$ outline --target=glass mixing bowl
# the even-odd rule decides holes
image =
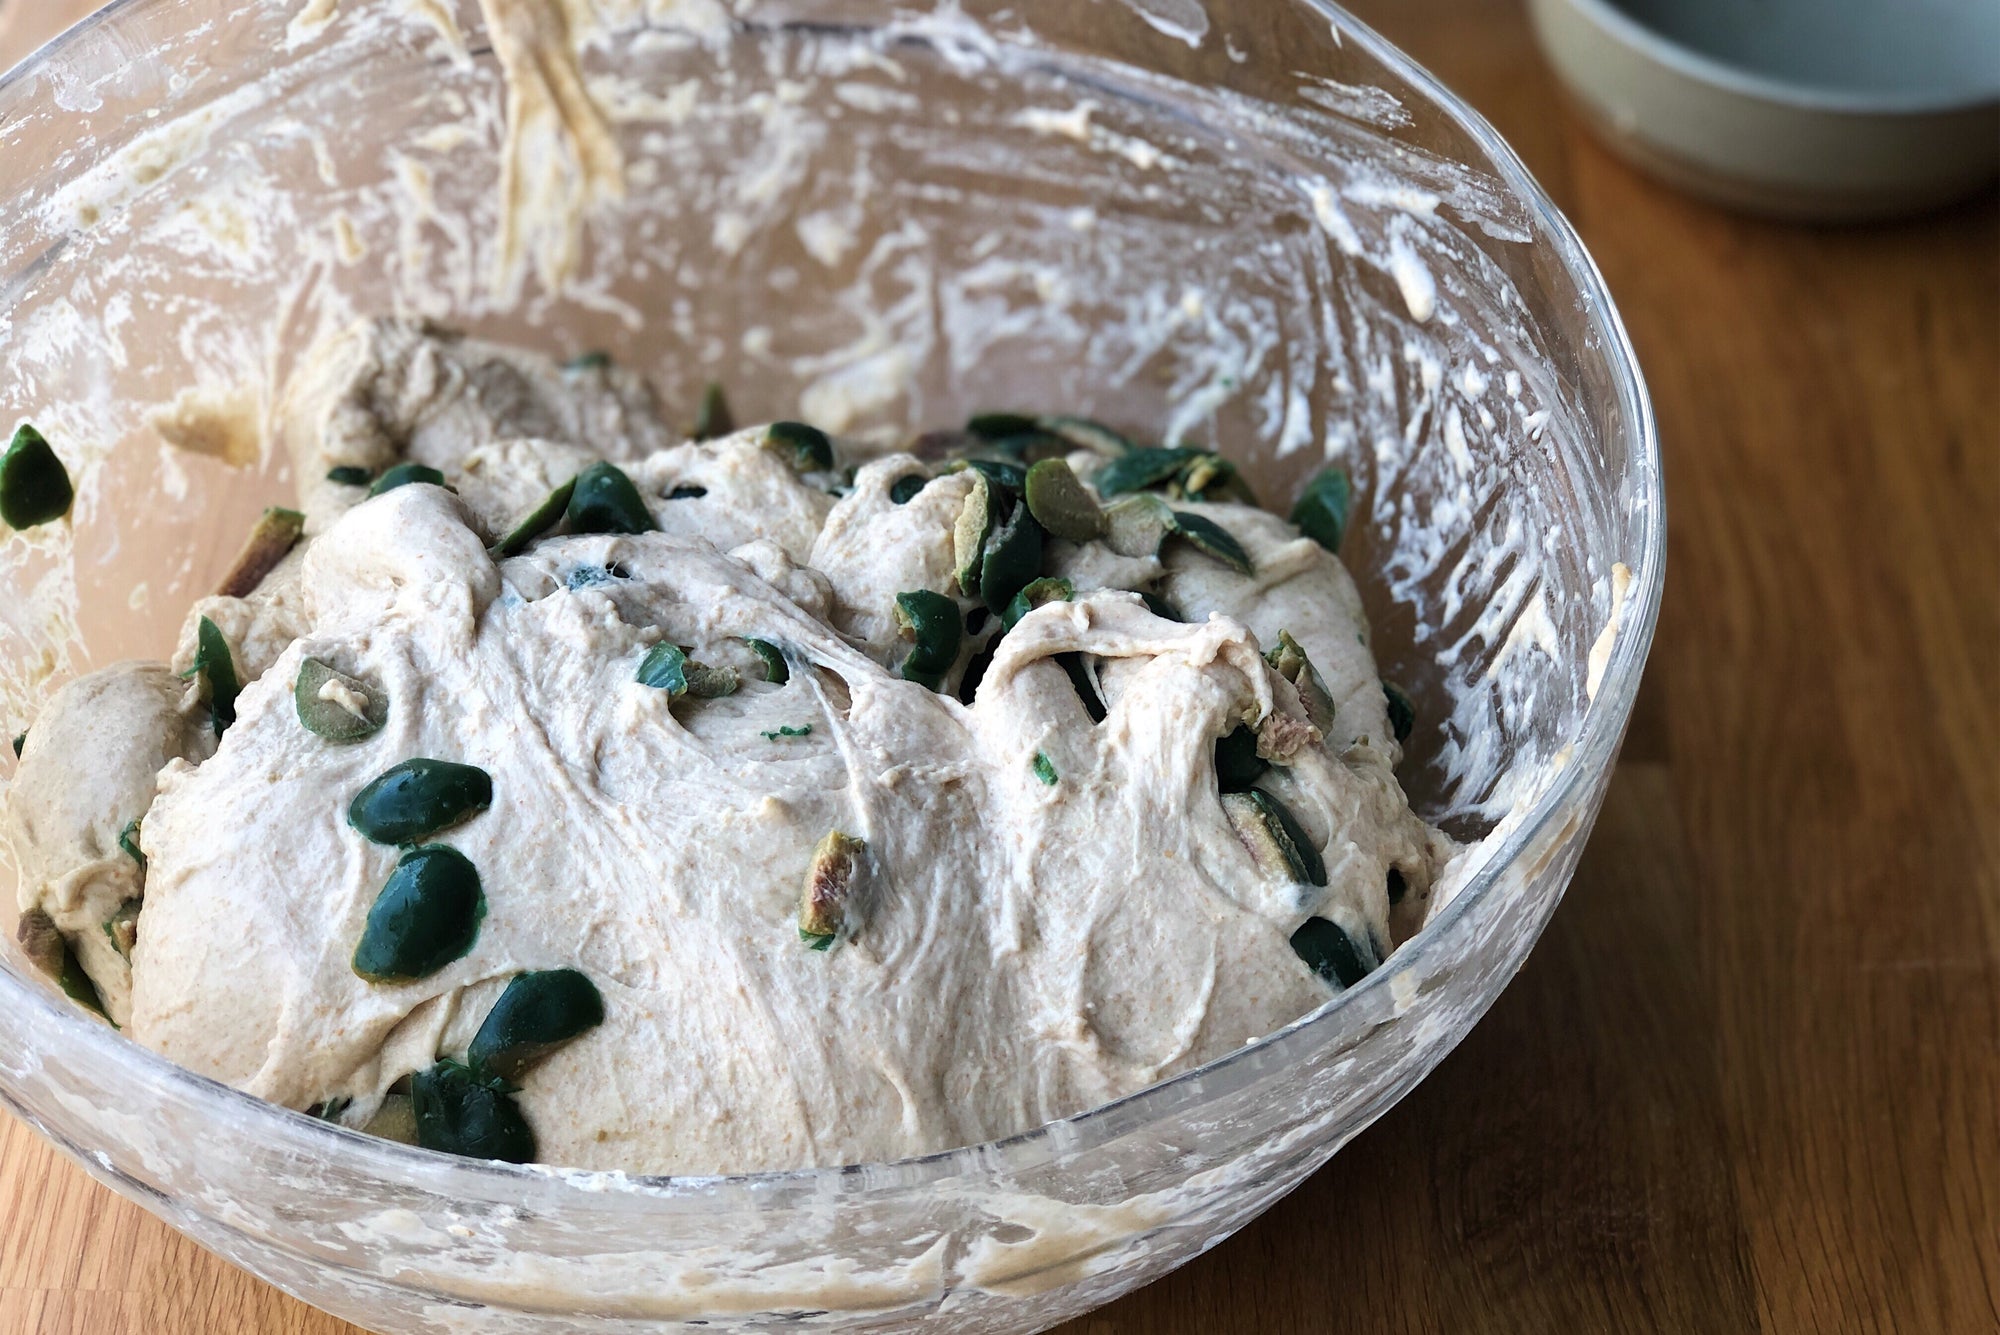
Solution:
[[[947,423],[987,406],[1089,413],[1151,438],[1214,442],[1278,501],[1331,458],[1355,475],[1358,515],[1345,553],[1364,591],[1384,672],[1411,688],[1423,720],[1402,773],[1422,811],[1475,847],[1424,929],[1363,983],[1275,1035],[1121,1101],[1004,1141],[905,1162],[751,1176],[661,1179],[460,1161],[366,1138],[257,1101],[168,1064],[62,1002],[10,947],[0,971],[0,1098],[95,1175],[218,1253],[322,1308],[382,1331],[649,1331],[697,1321],[705,1328],[1031,1330],[1088,1310],[1212,1247],[1299,1182],[1432,1070],[1513,976],[1562,894],[1604,793],[1649,645],[1663,578],[1664,516],[1655,428],[1624,329],[1576,236],[1489,126],[1363,26],[1318,0],[1015,0],[918,10],[840,0],[489,0],[497,28],[468,0],[124,0],[0,80],[0,420],[34,419],[78,479],[72,520],[0,541],[0,722],[15,732],[62,679],[127,656],[165,657],[185,607],[212,584],[260,507],[291,494],[263,426],[302,350],[358,313],[413,312],[564,353],[600,347],[650,374],[674,411],[689,412],[706,378],[724,378],[744,420],[799,414],[852,436]]]

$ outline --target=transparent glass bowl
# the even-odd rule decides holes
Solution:
[[[935,15],[872,4],[603,0],[606,30],[580,32],[582,82],[546,61],[542,89],[587,89],[623,164],[579,174],[531,86],[508,104],[493,44],[474,5],[344,5],[323,25],[294,0],[124,0],[0,80],[0,422],[31,416],[61,449],[80,485],[73,521],[0,541],[0,722],[15,732],[62,679],[124,657],[165,657],[185,607],[212,584],[259,507],[290,495],[283,461],[258,440],[286,377],[312,339],[361,312],[413,312],[563,352],[599,347],[648,372],[678,412],[720,375],[746,420],[801,413],[848,434],[951,423],[975,408],[1024,406],[1096,414],[1145,436],[1215,442],[1279,500],[1332,456],[1351,468],[1360,496],[1346,555],[1365,593],[1383,669],[1416,696],[1422,723],[1402,772],[1420,810],[1478,848],[1432,921],[1371,978],[1278,1034],[1126,1099],[1005,1141],[907,1162],[742,1177],[654,1179],[464,1162],[369,1139],[260,1102],[169,1065],[61,1002],[10,946],[0,965],[0,1099],[98,1177],[218,1253],[322,1308],[382,1331],[644,1331],[671,1327],[1037,1330],[1149,1281],[1224,1238],[1299,1182],[1432,1070],[1515,973],[1565,888],[1607,783],[1649,646],[1663,578],[1664,515],[1655,427],[1629,344],[1599,276],[1571,230],[1491,128],[1402,56],[1333,6],[1301,0],[970,3]],[[499,222],[503,162],[523,190],[596,179],[592,209]]]

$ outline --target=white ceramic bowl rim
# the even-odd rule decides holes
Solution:
[[[808,1184],[838,1187],[839,1180],[867,1171],[870,1189],[905,1189],[952,1176],[997,1153],[1061,1135],[1070,1142],[1109,1139],[1174,1112],[1201,1095],[1201,1081],[1278,1045],[1291,1045],[1354,998],[1386,984],[1396,970],[1384,968],[1283,1029],[1219,1059],[1102,1106],[1004,1139],[894,1162],[734,1175],[654,1177],[460,1159],[381,1140],[280,1107],[166,1061],[37,986],[0,970],[0,1004],[55,1029],[72,1052],[136,1068],[191,1099],[234,1107],[252,1130],[260,1125],[302,1144],[321,1136],[329,1154],[378,1165],[385,1177],[484,1188],[467,1196],[548,1179],[616,1180],[622,1188],[682,1195],[725,1188],[761,1190]],[[1600,337],[1626,419],[1635,424],[1643,539],[1606,670],[1584,717],[1573,754],[1483,866],[1440,914],[1397,952],[1399,958],[1421,957],[1457,921],[1493,892],[1517,854],[1534,844],[1552,818],[1576,805],[1576,794],[1613,760],[1632,707],[1655,630],[1664,583],[1667,520],[1656,418],[1627,332],[1598,269],[1578,236],[1516,154],[1485,119],[1373,30],[1329,0],[1303,0],[1394,74],[1447,112],[1487,155],[1503,181],[1527,205],[1581,296],[1588,326]],[[116,23],[122,12],[153,0],[115,0],[0,77],[1,92],[102,24]]]
[[[1663,34],[1605,0],[1562,0],[1625,46],[1683,76],[1739,96],[1806,111],[1860,117],[1937,115],[1980,109],[2000,103],[2000,85],[1976,94],[1953,92],[1935,94],[1870,90],[1789,79],[1766,74],[1705,54]]]

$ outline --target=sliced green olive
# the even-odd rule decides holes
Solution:
[[[326,481],[345,486],[368,486],[374,477],[373,471],[365,467],[354,465],[338,465],[329,469],[326,475]]]
[[[1114,459],[1133,452],[1138,448],[1131,440],[1101,423],[1085,418],[1070,416],[1056,416],[1038,419],[1041,429],[1060,437],[1073,446],[1091,451],[1109,459]]]
[[[1297,689],[1309,721],[1324,735],[1330,735],[1337,706],[1324,681],[1302,648],[1288,632],[1281,630],[1275,647],[1266,654],[1266,661],[1277,674]]]
[[[1020,463],[1031,464],[1048,458],[1059,458],[1071,448],[1070,443],[1061,436],[1045,429],[1038,418],[1008,413],[993,413],[974,416],[967,424],[967,433],[981,440],[990,449]]]
[[[699,485],[688,484],[674,486],[666,495],[666,500],[679,500],[700,499],[706,497],[708,493],[707,488]]]
[[[1105,509],[1107,544],[1118,554],[1130,557],[1156,557],[1173,522],[1173,513],[1163,500],[1151,494],[1141,494],[1124,498]]]
[[[1226,529],[1202,516],[1187,512],[1172,512],[1169,531],[1171,536],[1184,540],[1207,556],[1222,562],[1244,575],[1254,574],[1254,564],[1244,548]]]
[[[1054,661],[1060,665],[1068,676],[1093,724],[1103,722],[1108,712],[1079,651],[1055,655]]]
[[[670,642],[662,641],[651,648],[642,660],[635,679],[641,684],[668,692],[670,699],[678,699],[688,693],[690,687],[689,676],[690,661],[683,650]]]
[[[1255,496],[1234,464],[1218,455],[1206,452],[1189,463],[1178,478],[1169,484],[1169,495],[1175,498],[1209,503],[1231,501],[1253,506],[1257,504]]]
[[[74,488],[63,464],[38,430],[24,421],[17,428],[4,455],[0,455],[0,519],[15,530],[38,526],[66,515],[74,501]]]
[[[241,689],[227,639],[213,621],[204,616],[198,622],[193,672],[202,681],[210,710],[213,731],[219,739],[236,718],[236,703]]]
[[[552,529],[562,520],[570,505],[576,488],[576,479],[572,479],[556,488],[492,547],[491,552],[497,558],[515,557],[524,551],[538,538]]]
[[[625,473],[609,462],[600,461],[587,467],[576,477],[566,508],[566,516],[571,532],[579,534],[607,533],[636,534],[654,531],[655,525],[638,490]]]
[[[690,437],[697,441],[709,441],[731,434],[735,429],[734,418],[723,387],[718,381],[709,381],[705,386]]]
[[[456,1062],[443,1060],[412,1077],[411,1100],[417,1144],[428,1150],[465,1157],[523,1164],[535,1161],[536,1139],[505,1083],[498,1076],[483,1076]]]
[[[1232,828],[1266,875],[1288,877],[1293,881],[1319,886],[1327,885],[1327,872],[1320,853],[1284,805],[1259,789],[1222,794],[1222,805]]]
[[[420,1144],[413,1096],[404,1094],[388,1094],[377,1111],[361,1129],[366,1134],[398,1143],[414,1146]]]
[[[297,544],[303,535],[305,517],[301,512],[273,506],[265,510],[217,590],[219,596],[242,598],[255,591],[269,574]]]
[[[789,667],[782,651],[773,642],[749,637],[745,642],[762,663],[765,682],[782,686],[789,681]]]
[[[1024,493],[1027,505],[1034,518],[1053,536],[1075,542],[1085,542],[1103,536],[1107,523],[1102,508],[1064,460],[1047,459],[1034,464],[1026,474]]]
[[[406,485],[419,483],[440,486],[445,486],[445,475],[436,468],[414,462],[406,462],[391,467],[382,473],[370,487],[369,494],[371,498]]]
[[[984,440],[991,441],[1032,434],[1040,430],[1039,419],[1030,416],[1008,413],[987,413],[976,415],[969,419],[966,425],[967,432]]]
[[[138,923],[143,901],[139,899],[131,899],[123,902],[113,916],[102,925],[104,932],[119,955],[129,963],[136,944]]]
[[[1037,751],[1032,762],[1033,771],[1038,779],[1046,786],[1055,786],[1060,779],[1053,764],[1044,752]]]
[[[928,589],[897,594],[894,614],[899,628],[914,644],[901,667],[901,676],[934,690],[940,689],[943,678],[955,664],[963,641],[963,620],[957,601]]]
[[[29,961],[54,981],[71,1000],[104,1018],[109,1018],[95,984],[82,967],[67,939],[46,912],[40,909],[28,909],[21,914],[17,926],[17,940]]]
[[[1336,466],[1327,468],[1312,479],[1301,494],[1291,513],[1291,521],[1306,536],[1311,538],[1330,552],[1338,553],[1351,517],[1353,494],[1351,482],[1345,470]]]
[[[1407,742],[1414,728],[1416,712],[1414,702],[1401,688],[1385,679],[1382,684],[1387,705],[1388,718],[1393,732],[1399,744]]]
[[[1214,760],[1220,792],[1237,793],[1247,792],[1270,769],[1269,762],[1258,754],[1258,738],[1255,730],[1246,725],[1240,725],[1215,743]]]
[[[1026,468],[1018,462],[982,457],[975,457],[959,461],[944,471],[949,472],[970,469],[981,473],[1007,493],[1017,494],[1025,487]]]
[[[294,688],[295,711],[302,725],[316,736],[338,743],[350,743],[370,737],[388,721],[388,702],[385,693],[316,659],[306,658],[301,661]]]
[[[469,819],[490,807],[494,791],[489,774],[476,766],[432,758],[413,758],[394,766],[363,788],[350,803],[348,818],[350,826],[375,843],[389,845],[410,845]]]
[[[514,977],[489,1013],[469,1046],[468,1061],[474,1071],[488,1072],[516,1083],[529,1068],[560,1047],[603,1022],[606,1013],[598,988],[582,973],[573,969],[526,972]]]
[[[561,369],[568,373],[576,373],[607,370],[613,365],[613,359],[607,351],[599,349],[593,349],[581,353],[563,362]]]
[[[1031,611],[1049,602],[1073,600],[1075,588],[1069,579],[1057,577],[1043,577],[1031,581],[1009,602],[1001,615],[1003,630],[1010,630]]]
[[[831,441],[825,432],[804,423],[789,421],[774,422],[766,428],[765,444],[780,451],[795,470],[801,473],[825,472],[835,467]]]
[[[866,846],[865,842],[836,830],[825,835],[815,848],[801,893],[798,927],[800,937],[815,950],[826,950],[845,929],[852,933],[849,917],[858,885]]]
[[[889,488],[889,495],[892,503],[900,506],[908,503],[928,485],[929,479],[920,474],[908,474],[896,480]]]
[[[1094,474],[1091,480],[1100,496],[1109,497],[1162,486],[1177,478],[1194,462],[1210,452],[1188,447],[1139,447],[1117,457]]]
[[[687,694],[699,699],[714,699],[734,694],[740,689],[741,677],[737,670],[728,666],[714,667],[690,660],[686,667]]]
[[[142,819],[134,818],[126,823],[117,837],[118,848],[135,862],[143,873],[148,863],[140,845]]]
[[[1357,984],[1381,963],[1371,943],[1358,942],[1341,927],[1327,919],[1315,917],[1307,920],[1290,939],[1293,949],[1312,971],[1333,987],[1344,988]]]
[[[1024,504],[1017,503],[990,535],[980,569],[979,596],[991,611],[1000,613],[1026,585],[1035,579],[1041,566],[1044,547],[1044,532]]]
[[[967,494],[954,527],[953,542],[955,576],[961,590],[969,597],[977,594],[979,576],[989,539],[999,520],[1000,508],[998,490],[983,472],[974,471],[972,489]]]
[[[451,846],[431,844],[404,852],[369,912],[363,935],[352,957],[353,972],[372,983],[399,983],[425,978],[464,956],[472,947],[486,908],[480,877],[470,860]]]
[[[782,725],[774,730],[763,731],[761,735],[767,740],[774,741],[790,738],[799,738],[811,735],[813,728],[811,724],[798,725],[800,726]]]

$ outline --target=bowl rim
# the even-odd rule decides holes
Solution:
[[[1501,182],[1518,196],[1577,289],[1587,328],[1600,339],[1625,417],[1633,424],[1640,544],[1626,596],[1618,606],[1619,628],[1596,695],[1586,706],[1570,757],[1537,795],[1527,813],[1445,908],[1395,953],[1411,968],[1381,968],[1287,1025],[1206,1063],[1103,1104],[1000,1139],[905,1158],[835,1166],[726,1174],[657,1175],[466,1159],[383,1140],[272,1103],[173,1063],[57,996],[52,989],[0,967],[0,1008],[59,1034],[63,1045],[141,1072],[159,1092],[247,1118],[231,1135],[256,1134],[266,1143],[320,1148],[359,1172],[447,1192],[464,1201],[517,1199],[523,1187],[567,1186],[601,1200],[608,1193],[678,1197],[744,1190],[761,1195],[812,1187],[816,1196],[861,1182],[871,1194],[933,1185],[1032,1147],[1054,1147],[1066,1155],[1109,1142],[1203,1100],[1203,1082],[1247,1063],[1262,1062],[1273,1048],[1325,1024],[1347,1004],[1422,966],[1456,924],[1498,891],[1519,855],[1574,809],[1590,783],[1614,766],[1656,629],[1665,580],[1666,522],[1663,465],[1654,411],[1634,347],[1600,270],[1576,231],[1516,153],[1485,118],[1423,67],[1333,0],[1295,0],[1329,20],[1339,41],[1352,40],[1390,75],[1435,104],[1483,151]],[[113,0],[0,75],[0,94],[37,73],[92,31],[130,11],[175,0]]]
[[[1532,0],[1531,8],[1540,14],[1552,6],[1567,8],[1633,54],[1682,77],[1723,92],[1796,111],[1859,118],[1914,117],[1959,114],[2000,108],[2000,82],[1980,92],[1925,93],[1912,91],[1869,90],[1833,83],[1821,83],[1770,74],[1709,54],[1654,29],[1607,0]]]

